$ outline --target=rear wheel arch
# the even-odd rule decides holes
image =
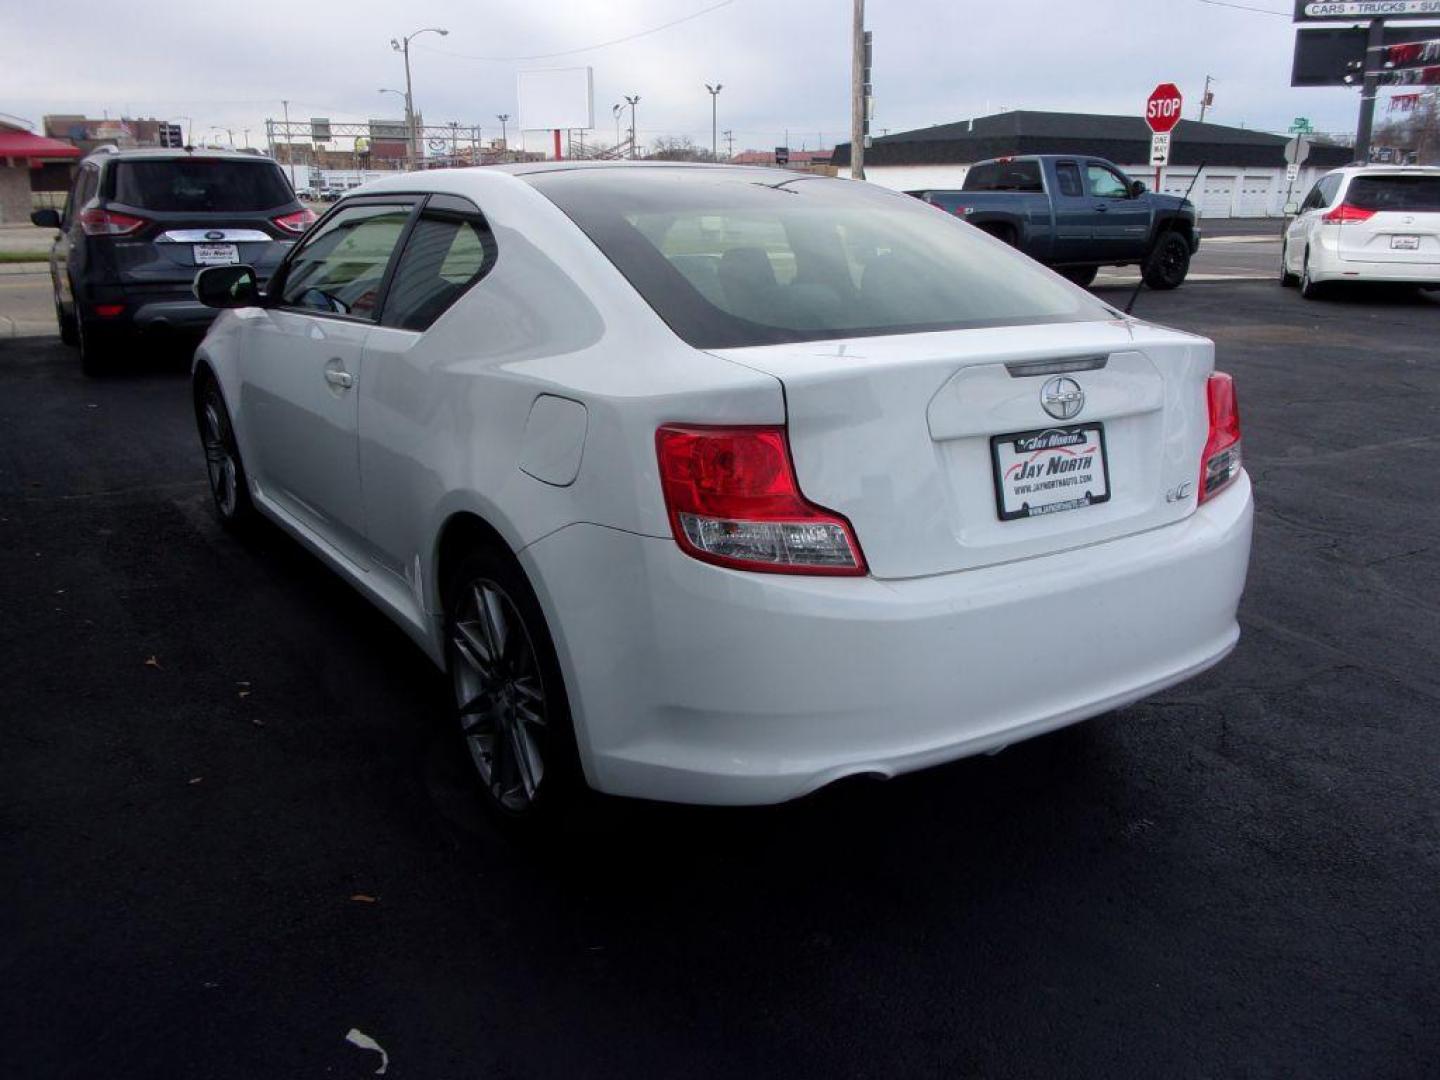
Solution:
[[[1012,223],[1000,221],[989,221],[976,224],[975,227],[995,238],[1013,247],[1019,247],[1019,238],[1018,231]]]
[[[500,531],[483,516],[471,510],[458,510],[448,515],[438,532],[434,550],[434,570],[431,591],[437,610],[443,610],[443,600],[447,583],[456,570],[472,552],[479,548],[490,549],[512,564],[519,573],[524,575],[524,571],[514,550]]]

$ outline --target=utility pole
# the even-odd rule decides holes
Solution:
[[[1213,80],[1211,76],[1207,74],[1205,78],[1204,91],[1201,96],[1199,122],[1204,122],[1207,109],[1210,105],[1211,99],[1210,87]]]
[[[636,125],[636,106],[640,99],[640,95],[625,95],[625,101],[629,106],[631,115],[630,120],[630,156],[633,161],[637,158],[638,136]]]
[[[853,0],[852,53],[852,97],[851,150],[851,178],[857,180],[864,180],[864,146],[866,122],[866,102],[867,88],[865,84],[866,60],[866,35],[864,29],[864,0]]]
[[[508,150],[508,142],[506,136],[509,114],[498,114],[497,119],[502,123],[502,146]]]
[[[284,135],[287,152],[287,160],[293,165],[293,144],[291,140],[288,112],[288,100],[282,100],[282,104],[285,130]]]
[[[1359,115],[1357,125],[1355,152],[1357,162],[1365,164],[1370,162],[1370,144],[1372,135],[1375,103],[1378,91],[1380,67],[1384,43],[1384,19],[1372,19],[1369,24]]]
[[[727,141],[727,160],[733,160],[734,155],[733,151],[734,139],[733,130],[727,129],[723,134]]]
[[[458,122],[451,120],[450,125],[452,134],[451,147],[451,151],[452,167],[458,167]]]
[[[617,156],[622,142],[621,129],[621,115],[625,106],[619,104],[612,105],[612,114],[615,120],[616,126],[616,141],[615,145],[616,149]]]
[[[713,85],[706,83],[706,88],[712,98],[712,161],[718,160],[717,118],[718,100],[718,95],[723,87],[719,82]]]
[[[392,50],[403,53],[405,76],[405,99],[407,134],[407,162],[411,170],[415,169],[418,147],[418,141],[415,120],[411,74],[408,49],[411,39],[427,32],[434,32],[442,36],[448,36],[448,30],[434,27],[420,29],[398,40],[391,38]]]

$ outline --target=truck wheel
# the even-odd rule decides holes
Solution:
[[[1190,262],[1190,243],[1183,234],[1176,232],[1166,232],[1151,251],[1142,268],[1142,278],[1148,287],[1158,290],[1167,290],[1177,288],[1186,278]]]
[[[1069,281],[1082,287],[1087,287],[1096,279],[1099,267],[1071,267],[1061,268],[1058,272]]]

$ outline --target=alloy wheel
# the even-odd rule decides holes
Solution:
[[[498,806],[510,813],[522,814],[535,805],[546,773],[545,749],[548,718],[544,685],[533,640],[514,602],[501,586],[489,578],[477,578],[463,591],[452,620],[450,638],[451,666],[456,704],[466,745],[479,776]]]
[[[223,518],[230,518],[235,515],[238,505],[238,470],[232,449],[227,422],[222,405],[212,389],[206,396],[202,410],[203,444],[212,495]]]

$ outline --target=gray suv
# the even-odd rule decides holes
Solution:
[[[298,200],[283,172],[272,160],[257,155],[209,150],[118,150],[108,147],[87,156],[79,167],[63,211],[43,210],[31,214],[34,225],[60,229],[49,258],[56,311],[62,341],[79,348],[85,374],[99,374],[118,363],[121,343],[140,333],[203,333],[216,313],[195,300],[191,285],[199,268],[231,263],[252,265],[263,283],[315,218]]]

